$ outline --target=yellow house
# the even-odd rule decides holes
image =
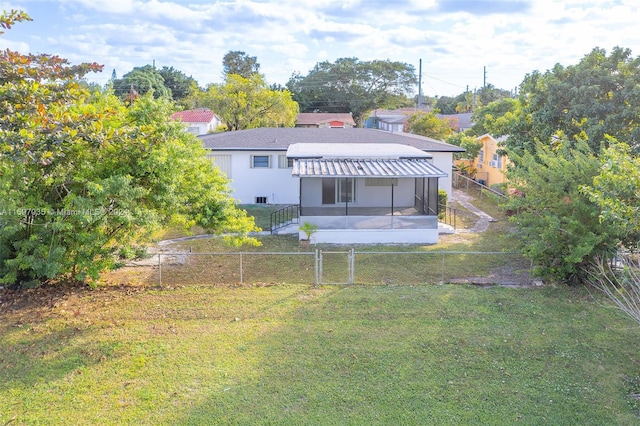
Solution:
[[[496,152],[500,149],[500,143],[504,141],[507,137],[503,137],[496,139],[488,134],[484,134],[476,139],[483,144],[477,156],[473,161],[469,160],[459,161],[458,166],[463,165],[467,167],[472,171],[475,170],[475,180],[486,186],[503,183],[505,182],[505,173],[508,160],[506,156],[500,155]]]

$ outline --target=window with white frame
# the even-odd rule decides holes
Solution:
[[[484,151],[482,148],[478,153],[478,162],[479,164],[483,164],[484,162]]]
[[[252,155],[251,158],[251,168],[269,168],[271,167],[270,160],[270,156],[268,155]]]
[[[493,154],[492,159],[492,166],[497,168],[500,169],[502,168],[502,156],[501,156],[497,154]]]

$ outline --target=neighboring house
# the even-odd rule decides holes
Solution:
[[[482,147],[479,152],[477,157],[472,160],[462,160],[456,163],[459,165],[464,165],[475,170],[475,180],[486,186],[490,186],[496,184],[500,184],[505,182],[505,173],[508,163],[507,156],[499,155],[498,151],[501,147],[501,143],[505,141],[507,136],[496,139],[487,133],[475,139],[482,143]]]
[[[462,152],[462,148],[429,138],[404,133],[400,134],[371,129],[353,128],[338,129],[322,128],[261,128],[200,136],[210,158],[231,180],[232,196],[242,204],[295,204],[301,206],[301,220],[308,216],[319,223],[317,216],[326,216],[314,237],[316,242],[360,242],[431,243],[437,241],[437,194],[439,188],[451,193],[452,154]]]
[[[406,132],[406,123],[410,115],[419,112],[427,112],[424,110],[419,111],[414,108],[406,108],[404,109],[394,110],[390,111],[386,110],[374,110],[365,122],[364,128],[371,128],[395,132]],[[472,113],[462,113],[458,114],[449,114],[445,115],[441,114],[437,115],[438,118],[448,121],[454,131],[459,132],[465,131],[469,129],[473,126],[472,118]]]
[[[382,109],[373,110],[365,121],[364,126],[365,128],[369,128],[395,132],[405,132],[405,123],[410,115],[419,111],[415,108],[401,108],[403,109],[389,110],[380,110]]]
[[[450,124],[454,131],[458,132],[462,132],[471,129],[474,123],[472,120],[473,113],[460,113],[456,114],[438,114],[439,118],[447,120]]]
[[[177,112],[172,115],[170,119],[184,123],[188,132],[197,135],[201,135],[213,132],[222,124],[220,117],[210,110],[205,108],[198,108],[200,109],[186,110]]]
[[[299,113],[297,116],[295,127],[328,128],[344,128],[355,127],[356,125],[351,113]]]

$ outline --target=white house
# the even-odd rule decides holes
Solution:
[[[206,134],[215,131],[222,123],[220,117],[210,110],[205,108],[198,108],[200,109],[187,110],[176,112],[171,117],[172,120],[179,121],[185,124],[187,131],[193,134],[198,135]]]
[[[292,176],[293,160],[286,157],[288,147],[295,143],[378,143],[408,145],[431,154],[433,165],[449,175],[439,179],[439,187],[451,194],[451,176],[453,153],[465,151],[462,148],[433,139],[406,133],[392,133],[374,129],[352,128],[337,129],[323,128],[260,128],[203,135],[199,136],[208,152],[208,156],[231,180],[232,196],[242,204],[298,204],[300,200],[299,195],[299,179]]]
[[[232,196],[244,204],[296,204],[300,210],[300,221],[311,221],[319,226],[314,242],[351,243],[436,243],[438,236],[437,212],[438,208],[437,192],[439,188],[451,193],[452,154],[464,149],[437,140],[405,133],[398,134],[373,129],[351,128],[338,129],[324,128],[261,128],[200,136],[211,160],[231,179]]]

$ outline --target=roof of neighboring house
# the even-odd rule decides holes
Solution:
[[[482,135],[477,137],[476,140],[480,140],[488,137],[492,139],[498,143],[505,142],[508,138],[508,136],[506,135],[501,136],[497,138],[488,133],[486,133]]]
[[[291,144],[298,143],[386,143],[408,145],[423,151],[432,152],[464,152],[463,148],[430,138],[407,133],[393,133],[376,129],[356,128],[311,128],[295,127],[293,128],[261,128],[203,135],[199,136],[203,142],[205,148],[213,150],[261,150],[286,151]]]
[[[460,113],[458,114],[438,114],[438,117],[442,119],[446,119],[451,121],[453,125],[458,127],[458,129],[469,129],[473,126],[472,117],[473,113]]]
[[[299,125],[314,125],[328,122],[333,121],[339,121],[352,126],[355,126],[355,122],[352,117],[351,113],[300,113],[297,115],[296,124]]]
[[[171,115],[171,119],[187,123],[210,123],[215,116],[214,112],[208,109],[204,108],[198,108],[200,109],[186,110],[177,112]]]

